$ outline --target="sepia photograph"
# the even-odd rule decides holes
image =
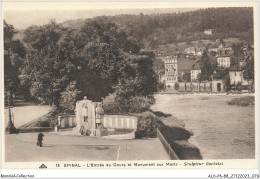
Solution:
[[[70,2],[63,6],[56,2],[3,2],[2,7],[3,56],[2,119],[2,162],[8,165],[30,162],[38,162],[36,168],[44,168],[49,166],[44,162],[54,162],[56,167],[60,166],[59,162],[65,162],[70,167],[88,167],[89,162],[133,161],[132,167],[139,167],[159,166],[148,161],[187,161],[176,165],[180,167],[199,165],[199,162],[209,161],[202,167],[211,166],[217,167],[224,164],[220,160],[255,161],[258,157],[257,89],[256,68],[256,30],[255,7],[251,4],[240,6],[235,5],[209,6],[171,6],[128,6],[118,2],[115,6],[94,6]],[[16,168],[31,168],[26,165],[20,165]],[[167,168],[176,163],[166,163]],[[124,167],[122,162],[115,167]]]

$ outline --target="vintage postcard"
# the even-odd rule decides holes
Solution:
[[[257,2],[43,2],[2,2],[2,83],[2,168],[7,169],[93,169],[135,169],[258,169],[259,146],[258,131],[258,46],[257,42],[258,32]]]

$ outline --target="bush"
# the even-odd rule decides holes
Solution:
[[[103,106],[105,113],[128,113],[139,113],[144,111],[148,109],[153,103],[154,105],[155,99],[152,97],[150,97],[136,96],[129,99],[116,95],[116,93],[115,93],[108,95],[103,101]]]
[[[136,138],[147,137],[156,137],[157,135],[157,128],[161,126],[162,126],[162,124],[157,116],[152,113],[152,112],[147,111],[139,114],[137,114],[138,121],[136,134]]]
[[[175,90],[179,90],[179,84],[177,83],[174,84]]]
[[[235,98],[229,101],[227,101],[227,104],[230,105],[234,105],[245,106],[254,105],[255,103],[255,98],[252,96],[246,96],[248,97]]]
[[[61,95],[60,103],[59,104],[62,110],[66,113],[74,113],[75,108],[76,104],[76,102],[80,99],[81,95],[80,97],[81,92],[77,89],[75,89],[72,87],[68,86],[66,89],[66,91],[62,92]]]

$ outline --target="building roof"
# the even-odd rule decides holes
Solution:
[[[185,73],[190,73],[190,70],[183,70],[180,72]]]
[[[196,50],[195,47],[189,47],[184,49],[186,50],[184,51],[195,51]]]
[[[231,57],[228,55],[218,55],[217,58],[224,57]]]
[[[230,68],[229,71],[242,71],[241,67],[239,66],[234,66]]]
[[[201,70],[201,65],[199,63],[195,63],[194,65],[193,63],[191,70]]]
[[[188,71],[190,72],[191,69],[193,64],[194,64],[194,61],[189,59],[190,58],[180,57],[179,56],[177,63],[178,67],[177,65],[178,76],[180,77],[182,74],[183,71],[184,73]]]

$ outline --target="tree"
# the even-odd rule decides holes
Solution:
[[[39,100],[45,104],[54,104],[58,105],[60,96],[60,92],[62,92],[66,87],[69,84],[71,75],[76,69],[73,59],[70,57],[74,54],[67,50],[64,44],[68,45],[68,42],[65,36],[62,42],[61,39],[62,36],[66,30],[53,21],[43,26],[31,26],[25,30],[25,35],[24,40],[28,47],[28,52],[23,68],[22,73],[20,77],[24,84],[30,87],[30,92],[31,96]]]
[[[20,89],[21,89],[20,84],[19,77],[18,79],[20,69],[23,63],[23,59],[25,56],[25,52],[26,54],[25,48],[22,43],[18,40],[14,40],[13,38],[16,32],[13,26],[8,24],[5,20],[4,23],[4,86],[5,92],[9,91],[11,96],[18,93],[19,93]]]
[[[210,76],[212,75],[215,70],[217,66],[217,65],[214,59],[211,59],[209,55],[208,56],[208,51],[206,50],[205,49],[201,58],[201,71],[200,80],[203,81],[208,81]]]
[[[136,40],[117,27],[116,24],[110,21],[105,16],[92,19],[85,20],[85,24],[80,30],[70,29],[66,29],[54,22],[48,24],[43,26],[33,26],[26,29],[24,39],[29,48],[21,78],[24,84],[30,86],[31,95],[44,103],[59,105],[68,111],[72,110],[67,106],[63,102],[70,98],[65,95],[71,96],[81,90],[81,95],[86,96],[91,100],[95,101],[99,101],[104,97],[116,91],[128,94],[127,100],[134,96],[143,95],[149,95],[156,91],[157,83],[155,74],[153,70],[153,64],[154,54],[140,51],[140,47]],[[69,91],[68,87],[71,82],[75,82],[75,89]],[[128,89],[125,93],[123,89]],[[64,100],[59,99],[64,97]]]
[[[254,58],[250,58],[247,62],[244,68],[242,69],[244,70],[243,75],[244,79],[248,80],[252,80],[252,81],[254,85]]]
[[[183,79],[186,81],[184,82],[191,82],[191,73],[186,73],[183,75]]]
[[[165,65],[162,59],[154,59],[153,62],[153,69],[156,74],[160,80],[160,78],[163,74],[164,76],[165,70]]]
[[[75,85],[74,82],[71,82],[67,87],[65,91],[63,92],[61,92],[61,96],[59,105],[63,110],[66,113],[74,113],[75,107],[78,100],[82,99],[81,91],[77,90]]]

